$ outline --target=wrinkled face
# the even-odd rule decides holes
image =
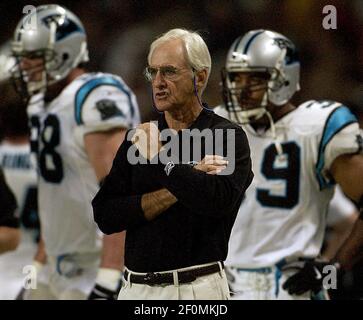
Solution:
[[[187,61],[185,49],[181,40],[171,40],[156,47],[150,59],[150,65],[147,69],[146,73],[151,83],[153,91],[153,98],[156,108],[160,111],[166,111],[175,109],[188,104],[192,101],[195,96],[193,81],[193,70]]]
[[[241,108],[243,110],[248,110],[261,107],[262,101],[267,90],[268,86],[269,74],[260,72],[235,72],[228,74],[230,84],[229,88],[234,99]]]

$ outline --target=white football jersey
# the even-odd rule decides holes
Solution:
[[[30,153],[30,147],[29,143],[21,144],[13,144],[4,140],[0,145],[0,165],[2,168],[8,184],[15,196],[17,201],[19,213],[22,214],[25,206],[30,207],[36,204],[28,202],[34,201],[32,195],[36,194],[37,177],[35,163],[31,160]]]
[[[31,149],[37,156],[39,175],[38,198],[42,235],[45,241],[47,253],[53,256],[64,254],[93,252],[100,249],[100,233],[94,221],[91,202],[99,187],[95,173],[86,153],[84,143],[84,135],[88,133],[104,131],[114,128],[132,128],[140,122],[139,112],[136,98],[121,78],[114,75],[101,73],[87,73],[73,80],[54,100],[45,105],[42,97],[38,95],[33,97],[28,106],[28,113],[31,125]]]
[[[260,135],[249,125],[243,125],[249,140],[254,176],[253,182],[247,191],[234,224],[229,244],[229,249],[226,265],[242,268],[259,268],[273,265],[285,258],[316,257],[320,252],[325,230],[327,209],[334,190],[334,182],[327,171],[336,157],[343,154],[359,152],[361,145],[357,120],[348,108],[338,103],[327,101],[307,101],[275,123],[277,140],[281,144],[283,153],[279,156],[270,129]],[[216,107],[215,112],[223,116],[229,115],[220,107]]]

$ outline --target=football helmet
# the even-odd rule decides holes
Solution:
[[[260,118],[267,113],[266,107],[268,103],[278,106],[284,105],[290,100],[294,93],[300,89],[299,83],[300,69],[300,65],[294,44],[287,38],[279,33],[267,30],[253,30],[236,39],[230,48],[227,56],[225,68],[222,71],[223,96],[226,107],[232,119],[242,124],[251,122]],[[236,73],[246,72],[256,75],[260,74],[267,84],[265,89],[265,93],[260,105],[253,107],[246,108],[243,104],[243,98],[246,94],[246,91],[261,90],[261,85],[240,86],[235,80]]]
[[[12,54],[16,58],[17,62],[12,71],[12,77],[18,91],[28,97],[38,92],[45,92],[47,87],[65,78],[70,72],[74,68],[80,64],[89,60],[88,55],[87,43],[85,30],[80,20],[70,11],[58,5],[41,5],[24,17],[18,24],[15,30],[12,45]],[[35,59],[42,62],[35,66],[25,68],[22,62],[24,58]],[[38,77],[31,77],[32,73],[37,73]]]
[[[10,76],[11,76],[10,71],[12,67],[13,67],[15,63],[15,59],[12,57],[11,52],[11,45],[10,40],[0,47],[0,83],[9,80]]]

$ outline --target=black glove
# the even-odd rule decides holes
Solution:
[[[119,291],[120,290],[112,291],[98,284],[96,284],[93,289],[89,296],[88,295],[88,300],[117,300],[117,296]]]
[[[330,265],[335,265],[330,262],[325,262],[317,260],[310,260],[301,262],[289,264],[281,269],[284,271],[295,269],[299,269],[299,271],[289,278],[287,280],[283,285],[283,289],[287,291],[290,294],[300,295],[310,290],[315,293],[319,292],[322,289],[324,276],[323,271],[324,267]],[[335,267],[339,267],[336,264]]]

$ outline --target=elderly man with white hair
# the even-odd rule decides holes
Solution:
[[[240,127],[217,115],[201,102],[211,69],[211,60],[207,45],[198,33],[174,28],[157,39],[151,45],[145,74],[152,86],[154,106],[160,114],[158,121],[139,125],[136,130],[129,131],[114,160],[113,167],[93,201],[94,217],[102,231],[109,234],[126,230],[124,283],[119,294],[119,299],[229,299],[229,291],[223,264],[227,254],[229,236],[240,204],[252,178],[251,164],[249,148],[245,133]]]

